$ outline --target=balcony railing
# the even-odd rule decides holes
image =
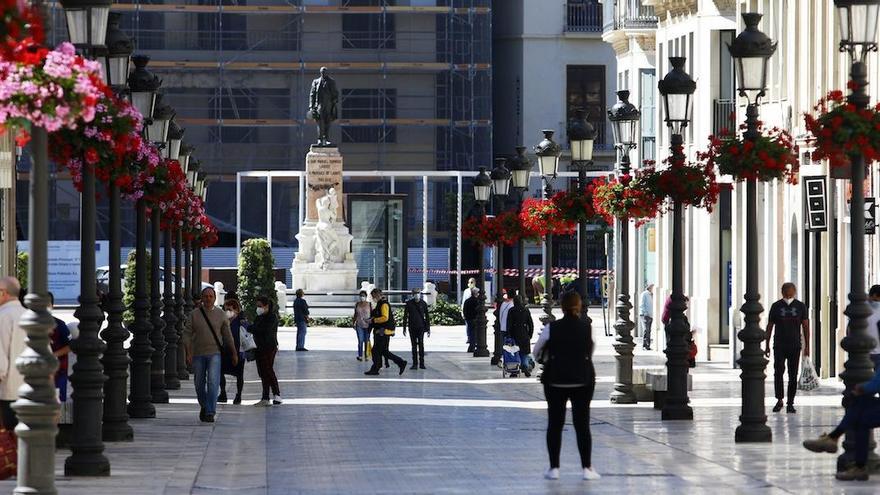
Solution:
[[[638,5],[625,5],[619,6],[618,14],[615,18],[614,23],[615,29],[656,29],[658,20],[653,6],[640,5],[640,1]]]
[[[713,101],[713,132],[716,136],[724,132],[731,132],[735,131],[736,121],[735,117],[736,105],[735,100],[723,99]]]
[[[568,32],[602,32],[602,4],[596,3],[566,3],[566,9],[565,30]]]

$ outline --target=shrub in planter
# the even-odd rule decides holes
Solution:
[[[255,311],[256,307],[255,300],[258,296],[267,296],[278,311],[277,296],[273,286],[275,282],[273,273],[274,259],[268,240],[260,238],[246,240],[242,245],[238,269],[238,287],[237,291],[243,311],[249,321],[254,321],[256,315]]]
[[[22,288],[28,288],[28,277],[29,255],[27,252],[18,252],[16,262],[16,277],[19,281]]]
[[[126,326],[132,325],[134,319],[133,306],[135,299],[135,294],[136,272],[137,268],[136,263],[136,250],[131,250],[128,255],[123,279],[124,283],[123,290],[123,303],[126,308],[123,315],[123,321]],[[146,266],[147,280],[150,280],[151,266],[151,255],[148,249],[145,253],[146,261]]]

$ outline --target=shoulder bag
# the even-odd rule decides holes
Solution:
[[[232,361],[231,356],[228,356],[228,352],[225,352],[220,340],[216,334],[213,325],[203,307],[199,307],[200,310],[209,328],[216,345],[221,356],[221,373],[226,374],[233,374],[234,368]]]

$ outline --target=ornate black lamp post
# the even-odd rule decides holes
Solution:
[[[684,313],[687,307],[683,291],[683,238],[682,220],[683,206],[680,201],[675,201],[673,209],[672,245],[672,290],[670,310],[671,318],[670,323],[665,327],[668,338],[666,353],[667,357],[667,399],[662,411],[662,420],[693,420],[693,410],[688,404],[687,386],[689,325]],[[663,100],[666,124],[671,134],[670,146],[673,162],[684,161],[682,132],[689,123],[690,117],[691,98],[696,88],[696,83],[683,69],[686,57],[670,57],[669,61],[673,68],[657,85]]]
[[[115,181],[110,181],[109,190],[110,223],[109,242],[109,288],[105,310],[107,314],[108,327],[100,334],[108,346],[101,360],[107,380],[104,385],[103,441],[133,441],[133,430],[128,423],[127,402],[127,383],[130,360],[123,343],[129,338],[129,333],[123,324],[124,307],[121,287],[122,275],[120,254],[121,248],[121,238],[120,219],[121,213],[119,188]],[[133,45],[131,40],[119,27],[121,13],[110,13],[106,43],[106,48],[102,61],[108,84],[121,96],[125,93]]]
[[[618,237],[615,276],[615,284],[617,291],[617,302],[616,306],[617,318],[614,324],[616,335],[614,347],[616,352],[616,378],[613,391],[610,397],[611,402],[621,404],[631,404],[637,401],[632,387],[633,351],[635,347],[632,336],[632,331],[635,326],[629,314],[633,306],[630,300],[629,273],[629,222],[617,219],[616,226]],[[628,100],[630,92],[626,90],[617,91],[619,100],[608,112],[608,118],[611,123],[618,157],[617,177],[631,174],[630,152],[636,148],[640,118],[640,111]]]
[[[95,257],[96,185],[94,170],[84,166],[82,172],[81,215],[80,305],[74,315],[79,321],[79,337],[71,342],[71,349],[77,356],[70,379],[73,386],[72,399],[76,405],[73,412],[73,434],[70,446],[73,454],[65,460],[65,474],[69,476],[106,476],[110,474],[110,463],[103,453],[102,433],[104,372],[100,358],[107,346],[98,336],[104,315],[99,305],[96,283]],[[92,54],[95,48],[105,44],[110,0],[66,0],[62,3],[65,13],[71,42],[84,52]]]
[[[548,129],[542,130],[544,138],[534,149],[537,159],[539,170],[545,184],[544,191],[545,197],[549,199],[553,193],[552,182],[557,176],[561,146],[551,139],[555,131]],[[544,293],[542,297],[542,304],[545,314],[539,319],[545,324],[555,320],[552,311],[553,304],[552,293],[552,233],[548,232],[545,237],[544,280]]]
[[[129,351],[131,359],[131,380],[128,409],[129,416],[133,418],[155,418],[155,408],[151,401],[151,363],[153,351],[151,340],[152,326],[150,319],[150,304],[148,288],[149,284],[147,267],[146,252],[147,221],[146,216],[146,200],[142,198],[136,201],[136,258],[135,297],[133,305],[134,320],[131,326],[133,336]],[[136,67],[129,77],[129,85],[132,103],[148,122],[152,117],[156,100],[156,94],[161,83],[160,79],[145,68],[150,58],[145,55],[137,55],[131,58]]]
[[[503,157],[495,158],[496,167],[491,171],[490,176],[493,185],[492,190],[493,197],[496,201],[495,206],[496,215],[504,211],[505,207],[505,203],[508,196],[511,183],[511,173],[505,165],[507,159]],[[499,318],[500,316],[500,306],[503,301],[504,262],[503,251],[504,247],[502,243],[498,241],[497,245],[496,272],[495,278],[496,282],[496,308],[499,308]],[[491,361],[491,365],[497,365],[502,357],[502,344],[501,333],[506,329],[500,328],[500,322],[499,321],[498,331],[494,332],[494,342],[493,353]]]
[[[579,108],[575,112],[575,116],[569,122],[567,131],[571,153],[571,167],[578,171],[578,189],[582,194],[586,193],[588,185],[586,173],[593,165],[593,152],[596,130],[586,119],[585,112]],[[584,301],[581,318],[590,327],[592,321],[589,317],[589,304],[587,304],[588,285],[587,264],[587,222],[583,221],[578,224],[578,279],[579,291]]]
[[[485,303],[486,299],[485,286],[484,246],[480,244],[478,256],[478,265],[479,273],[477,282],[479,290],[480,308],[475,323],[476,347],[474,351],[474,357],[487,357],[490,355],[487,347],[487,320],[485,314]],[[490,198],[492,185],[492,181],[484,167],[480,167],[478,175],[473,180],[473,185],[475,200],[478,210],[478,217],[482,219],[486,216],[485,207]]]
[[[511,173],[511,186],[518,193],[517,198],[517,209],[519,209],[528,190],[530,174],[532,165],[528,158],[525,154],[526,146],[516,146],[516,155],[508,160],[508,167]],[[523,239],[519,239],[517,242],[518,262],[517,260],[519,294],[522,299],[524,304],[528,304],[526,288],[525,265],[525,248]]]
[[[165,376],[165,390],[176,390],[180,388],[180,380],[178,376],[178,367],[177,363],[179,332],[178,325],[177,302],[175,296],[177,290],[174,285],[180,281],[176,278],[172,256],[173,244],[176,238],[176,234],[172,225],[168,225],[163,233],[164,241],[164,277],[163,320],[165,324],[164,334],[166,343],[164,368]],[[169,122],[168,138],[164,154],[165,158],[172,160],[179,160],[182,140],[185,131],[179,127],[173,119]]]
[[[867,319],[871,313],[865,290],[865,225],[864,202],[865,159],[861,153],[854,153],[849,156],[851,165],[850,239],[851,243],[850,264],[850,285],[849,302],[845,312],[849,319],[846,337],[842,338],[841,347],[848,352],[844,366],[845,370],[840,374],[848,392],[856,385],[870,380],[873,375],[873,367],[868,354],[875,344],[874,338],[867,331]],[[880,0],[835,0],[839,18],[841,35],[840,50],[848,52],[852,62],[850,76],[852,91],[846,100],[858,109],[864,109],[869,105],[866,57],[868,52],[877,51],[877,33],[880,14]],[[838,471],[843,471],[854,461],[855,445],[848,433],[843,443],[844,453],[838,457]],[[871,465],[876,464],[872,445],[869,450],[872,454]]]
[[[190,283],[187,270],[186,290],[184,289],[183,262],[182,256],[189,257],[188,244],[187,240],[185,255],[182,231],[178,229],[175,245],[175,279],[176,283],[175,302],[175,308],[177,319],[177,333],[178,337],[177,356],[177,371],[178,380],[189,380],[189,375],[186,367],[185,356],[185,349],[181,342],[188,312],[186,305],[186,298]],[[180,148],[179,159],[184,175],[188,177],[189,163],[195,148],[184,142]],[[187,259],[186,263],[187,267],[189,263]]]
[[[741,367],[742,395],[742,414],[735,435],[735,442],[772,442],[772,432],[766,424],[767,417],[765,411],[765,370],[768,362],[761,348],[761,344],[765,339],[766,333],[760,326],[760,316],[763,310],[758,291],[757,187],[755,178],[748,178],[746,182],[746,291],[742,308],[745,326],[737,335],[743,344],[738,363]],[[735,62],[739,95],[747,98],[745,139],[754,141],[759,137],[758,124],[758,107],[760,98],[766,94],[767,62],[777,47],[757,26],[763,15],[755,13],[743,13],[742,17],[746,27],[729,46],[729,51]]]

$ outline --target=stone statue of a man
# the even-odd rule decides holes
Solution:
[[[310,116],[316,121],[318,129],[318,139],[316,144],[320,146],[330,146],[329,135],[330,124],[339,117],[337,109],[339,94],[335,81],[327,73],[326,67],[321,67],[320,72],[321,76],[312,82],[309,99],[309,108]]]

